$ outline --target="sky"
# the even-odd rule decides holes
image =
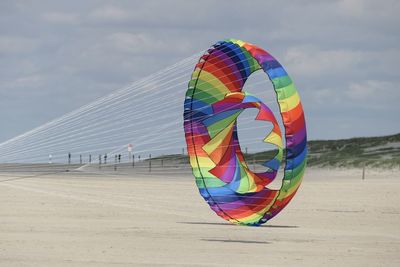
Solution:
[[[302,1],[94,1],[33,1],[1,0],[0,8],[0,142],[32,129],[135,81],[207,48],[215,42],[228,38],[241,39],[263,47],[278,59],[295,82],[302,100],[306,116],[309,139],[331,139],[392,134],[400,132],[400,80],[398,63],[400,59],[400,1],[363,1],[359,0],[335,1],[308,0]],[[185,97],[170,91],[171,98]]]

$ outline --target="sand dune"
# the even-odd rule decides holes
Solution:
[[[110,173],[67,172],[55,174],[37,173],[0,173],[0,266],[208,266],[400,266],[400,171],[396,170],[386,172],[367,170],[366,179],[361,181],[361,170],[329,170],[309,169],[298,194],[287,208],[265,226],[256,228],[230,225],[215,215],[199,195],[191,175],[157,175]]]

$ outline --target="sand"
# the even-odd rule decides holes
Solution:
[[[110,174],[98,174],[83,172],[74,172],[53,174],[29,173],[0,173],[0,266],[213,266],[400,266],[400,171],[367,171],[365,180],[361,180],[361,170],[323,170],[309,169],[298,194],[283,212],[263,227],[249,227],[230,225],[214,214],[199,195],[191,175],[176,176],[172,175],[156,176],[143,174],[127,175],[122,173]]]

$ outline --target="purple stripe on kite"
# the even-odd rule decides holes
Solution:
[[[229,210],[240,209],[241,207],[245,208],[246,207],[255,207],[259,205],[260,205],[260,199],[266,200],[266,195],[267,197],[270,192],[270,190],[266,188],[266,190],[261,191],[254,195],[253,195],[248,199],[245,198],[247,197],[239,197],[231,196],[233,197],[228,196],[222,199],[218,199],[217,204],[226,211]],[[258,193],[262,192],[262,194]]]
[[[262,66],[264,70],[266,69],[269,69],[282,68],[282,65],[276,60],[270,60],[268,61],[264,62],[263,61]]]
[[[222,102],[213,105],[213,109],[215,113],[219,113],[232,110],[237,110],[239,111],[241,109],[251,108],[251,107],[255,108],[253,103],[232,102]]]
[[[190,124],[186,124],[184,125],[185,131],[185,133],[204,134],[207,133],[208,136],[208,132],[207,129],[202,123],[194,122],[194,121]]]
[[[221,176],[221,180],[225,182],[226,183],[228,183],[232,181],[234,174],[235,171],[237,166],[237,161],[236,163],[235,157],[231,157],[229,161],[228,162],[228,166],[230,166],[230,168],[227,168],[225,169],[225,173]],[[233,154],[235,153],[230,152]]]
[[[215,57],[219,59],[219,62],[221,62],[225,64],[223,73],[228,73],[227,69],[231,70],[229,72],[229,73],[235,76],[235,80],[241,82],[241,88],[244,84],[240,71],[237,67],[237,65],[228,55],[223,52],[219,50],[215,50],[217,51],[213,53],[213,57],[215,54]]]
[[[270,172],[256,173],[256,175],[260,178],[270,182],[272,181],[276,178],[277,172],[276,170]]]
[[[240,105],[240,103],[236,103],[228,102],[222,101],[224,102],[218,102],[214,104],[213,104],[212,108],[213,108],[214,113],[218,114],[223,112],[237,110],[239,111],[241,109],[239,105]]]
[[[287,147],[290,147],[295,146],[300,143],[305,139],[306,135],[306,129],[304,125],[301,130],[300,128],[299,131],[294,134],[289,136],[289,134],[286,138]]]
[[[276,61],[276,59],[272,56],[268,54],[269,55],[263,54],[257,54],[259,55],[255,55],[254,57],[258,62],[261,66],[262,64],[263,63],[267,61]]]

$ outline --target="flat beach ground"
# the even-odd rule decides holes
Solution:
[[[361,180],[361,170],[328,170],[308,169],[303,183],[294,199],[282,212],[263,227],[248,227],[231,225],[216,216],[199,195],[192,175],[167,175],[163,176],[111,174],[97,174],[86,172],[73,172],[53,174],[0,173],[0,266],[218,266],[400,266],[400,170],[378,171],[367,170],[365,180]]]

